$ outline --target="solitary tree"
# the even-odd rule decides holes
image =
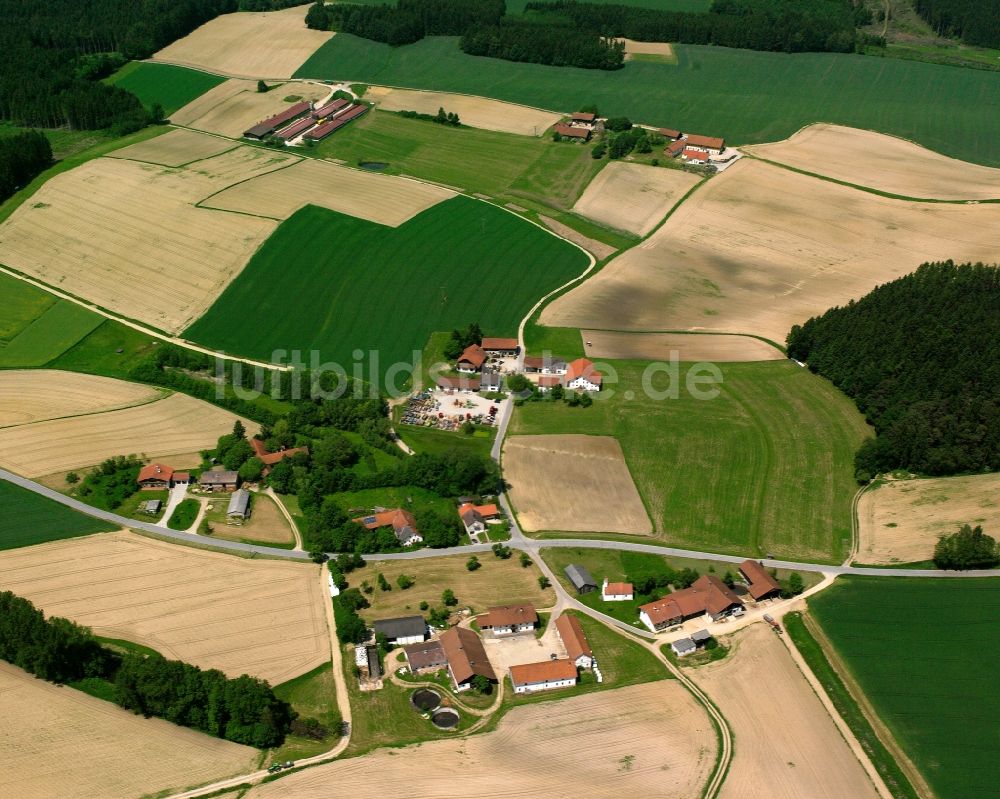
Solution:
[[[538,583],[540,588],[545,589],[549,587],[551,583],[548,578],[544,575],[540,575],[538,579]]]
[[[263,79],[257,81],[257,93],[266,93],[269,88]]]
[[[381,591],[385,592],[392,591],[391,586],[388,581],[385,577],[383,573],[378,573],[377,578],[378,586]]]
[[[74,485],[80,481],[79,475],[75,471],[71,471],[66,474],[65,479],[68,484]]]
[[[239,440],[246,438],[246,430],[240,419],[237,419],[234,424],[232,434],[234,439]]]
[[[458,601],[452,589],[445,589],[442,594],[442,602],[447,607],[452,607],[458,604]]]
[[[523,568],[526,568],[531,565],[532,561],[531,557],[525,552],[520,552],[520,563]]]
[[[397,583],[398,587],[402,590],[406,590],[410,588],[414,585],[414,579],[408,575],[404,574],[400,574],[397,579]]]
[[[488,695],[492,692],[492,683],[488,678],[480,674],[475,674],[470,682],[470,686],[472,690],[479,694]]]
[[[467,561],[466,566],[467,570],[471,572],[477,570],[482,566],[477,556],[473,555]]]

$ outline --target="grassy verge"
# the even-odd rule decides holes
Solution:
[[[339,736],[341,717],[337,707],[336,692],[331,663],[326,663],[305,674],[274,687],[275,696],[290,703],[299,716],[298,722],[312,718],[328,732],[321,738],[310,737],[300,734],[290,734],[281,747],[271,751],[269,762],[292,761],[326,752],[334,746]]]
[[[169,496],[169,490],[143,490],[137,492],[123,502],[114,512],[124,517],[154,523],[160,521],[166,508],[166,504]],[[160,500],[162,504],[160,510],[153,515],[140,509],[140,505],[149,500]]]
[[[225,78],[200,71],[172,65],[132,61],[119,70],[106,81],[135,94],[146,107],[150,108],[155,104],[159,104],[168,116],[214,87],[224,82]]]
[[[826,658],[819,644],[807,629],[800,612],[785,614],[784,622],[787,633],[821,684],[837,710],[870,758],[892,794],[899,799],[919,799],[917,794],[898,765],[874,731],[858,705]]]
[[[189,529],[197,517],[200,508],[200,504],[196,499],[188,498],[181,501],[179,505],[175,508],[167,522],[167,526],[172,530],[185,531]]]

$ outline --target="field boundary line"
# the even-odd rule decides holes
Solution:
[[[0,425],[0,430],[16,428],[26,428],[34,425],[69,419],[84,418],[141,407],[165,400],[170,396],[179,392],[159,386],[150,386],[158,395],[139,402],[93,411],[59,416],[43,419],[38,419],[18,424]],[[49,370],[42,367],[30,370],[42,372],[56,372],[61,370]],[[121,381],[139,385],[145,386],[148,385],[131,381]],[[108,378],[115,380],[119,378]]]
[[[852,502],[851,515],[852,513],[852,539],[851,548],[847,558],[842,565],[849,566],[857,557],[860,546],[860,522],[858,509],[862,496],[874,485],[876,478],[872,478],[856,492]]]
[[[684,335],[725,336],[736,336],[754,339],[763,342],[786,355],[786,350],[776,342],[757,334],[749,333],[703,330],[657,329],[624,329],[587,326],[579,329],[600,332],[606,332],[626,334],[661,334]]]

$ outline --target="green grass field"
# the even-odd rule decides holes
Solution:
[[[853,476],[853,456],[868,430],[854,404],[827,382],[787,361],[719,365],[723,379],[717,399],[697,400],[682,388],[679,399],[653,399],[641,388],[645,363],[612,361],[619,382],[610,383],[591,408],[572,408],[557,402],[528,403],[514,413],[511,434],[579,433],[616,436],[621,444],[631,472],[660,537],[671,544],[687,548],[754,556],[772,553],[790,559],[840,562],[847,555],[851,534],[851,501],[856,488]],[[651,383],[655,390],[667,387],[662,375]],[[686,366],[680,372],[683,384]]]
[[[113,320],[105,320],[88,335],[46,365],[50,368],[85,372],[107,376],[124,378],[135,365],[158,346],[156,339]]]
[[[196,519],[200,509],[200,504],[197,499],[188,498],[181,501],[173,511],[170,517],[167,521],[167,525],[171,530],[184,531],[189,529]]]
[[[703,46],[677,46],[678,65],[633,61],[620,70],[610,72],[527,64],[469,56],[460,51],[455,37],[428,38],[412,45],[394,48],[341,33],[322,46],[299,70],[296,77],[348,79],[378,84],[469,93],[566,112],[595,102],[606,115],[624,114],[642,122],[722,136],[735,145],[783,139],[808,123],[823,121],[872,129],[908,138],[947,155],[992,166],[1000,165],[1000,73],[942,66],[899,59],[828,53],[783,54]]]
[[[369,376],[382,376],[395,363],[413,362],[413,351],[420,351],[433,331],[451,330],[477,320],[489,335],[515,336],[519,321],[541,295],[584,271],[588,258],[575,247],[492,205],[465,197],[456,197],[427,210],[395,229],[314,207],[306,207],[281,224],[206,314],[184,333],[188,338],[233,353],[267,359],[277,349],[317,351],[324,362],[335,361],[351,373],[356,363]],[[355,359],[354,350],[363,351],[363,363]],[[373,365],[369,357],[377,351],[378,363]],[[397,376],[400,388],[408,375]],[[301,257],[306,242],[309,257]]]
[[[993,579],[962,579],[958,580],[849,577],[838,579],[834,586],[809,600],[809,608],[886,725],[940,799],[994,795],[1000,775],[1000,726],[1000,693],[995,689],[1000,677],[1000,645],[995,626],[1000,614],[1000,581]]]
[[[314,719],[326,728],[329,734],[322,740],[316,740],[300,735],[290,734],[283,745],[271,753],[270,762],[283,762],[321,754],[332,748],[339,737],[341,718],[336,702],[336,692],[331,663],[329,662],[305,674],[274,687],[275,696],[290,703],[301,719]]]
[[[19,279],[0,273],[0,295],[4,300],[0,307],[0,345],[7,345],[35,320],[53,306],[56,301],[55,297]]]
[[[147,108],[155,103],[159,103],[168,116],[214,87],[224,82],[225,78],[195,70],[172,65],[141,62],[130,62],[106,81],[134,93]]]
[[[105,318],[68,300],[58,299],[0,349],[0,367],[36,367],[45,365],[76,344],[102,324]],[[27,306],[21,305],[22,310],[30,310],[38,307],[33,299]]]
[[[113,530],[114,526],[85,515],[5,481],[0,481],[0,550],[10,549]]]

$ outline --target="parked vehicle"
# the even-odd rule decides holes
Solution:
[[[779,635],[783,633],[783,630],[773,617],[769,614],[764,614],[763,617],[764,621],[768,623],[773,630]]]

